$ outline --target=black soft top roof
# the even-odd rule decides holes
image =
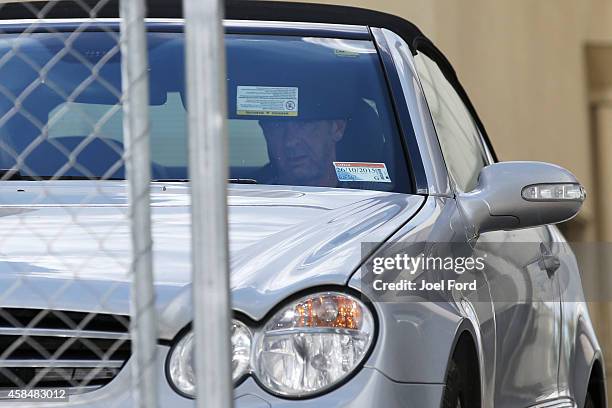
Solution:
[[[400,17],[386,13],[357,7],[307,3],[251,0],[226,0],[226,18],[231,19],[260,20],[273,20],[293,22],[304,22],[359,25],[373,27],[387,28],[395,32],[411,45],[418,39],[425,39],[423,33],[412,23]]]
[[[412,46],[417,39],[425,39],[424,35],[415,25],[404,19],[390,14],[356,7],[321,4],[275,1],[245,0],[225,0],[225,18],[239,20],[261,20],[295,22],[303,22],[358,25],[391,29],[399,35]],[[46,18],[85,18],[90,17],[90,11],[95,9],[95,16],[101,18],[111,18],[118,17],[118,0],[81,0],[77,1],[57,1],[50,5],[46,2],[38,1],[24,3],[11,3],[0,6],[0,20],[36,18],[39,11]],[[146,0],[147,6],[147,16],[153,18],[182,18],[182,2],[178,0]],[[106,3],[101,8],[97,3]],[[87,7],[82,7],[79,3]]]

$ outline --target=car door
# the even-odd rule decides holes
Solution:
[[[467,224],[466,239],[471,242],[474,251],[487,254],[487,266],[483,272],[489,284],[495,318],[495,356],[484,356],[494,364],[494,395],[485,399],[487,405],[498,407],[526,407],[536,402],[554,400],[558,395],[558,383],[557,379],[560,344],[560,306],[558,284],[553,271],[547,271],[543,259],[547,252],[546,226],[515,231],[497,231],[479,235]],[[419,52],[414,58],[416,68],[429,108],[449,174],[453,183],[459,209],[461,194],[473,190],[477,183],[480,170],[492,160],[476,123],[459,94],[444,74],[444,63],[435,57],[429,57],[426,52]]]
[[[543,240],[545,231],[543,227],[515,231],[486,233],[481,235],[475,244],[475,249],[487,254],[487,267],[485,271],[490,287],[495,314],[497,338],[496,343],[495,407],[523,407],[530,406],[537,401],[555,401],[558,397],[558,375],[560,340],[560,304],[558,296],[558,282],[553,271],[547,271],[543,263],[543,257],[546,253]]]

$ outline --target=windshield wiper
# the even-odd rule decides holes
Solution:
[[[112,178],[100,176],[62,176],[55,178],[55,176],[36,176],[32,178],[35,180],[50,180],[52,179],[56,181],[67,180],[83,180],[88,181],[86,180],[93,181],[116,181],[125,180],[125,178]]]
[[[254,179],[248,178],[229,178],[228,181],[228,183],[235,184],[258,184],[258,181]]]
[[[35,176],[23,175],[16,169],[0,169],[0,179],[7,180],[25,180],[29,181],[44,180],[48,180],[54,178],[54,176]],[[123,178],[106,178],[99,176],[60,176],[54,180],[126,180]],[[229,178],[227,183],[236,184],[258,184],[257,180],[249,178]],[[189,182],[189,179],[153,179],[152,182]]]
[[[254,179],[246,178],[229,178],[227,183],[234,184],[258,184],[258,181]],[[154,179],[153,182],[188,182],[191,180],[189,179]]]
[[[24,180],[24,178],[17,169],[0,169],[0,179],[5,180]]]
[[[34,181],[49,180],[56,180],[54,181],[65,180],[110,180],[114,181],[119,180],[126,180],[123,178],[111,178],[99,176],[70,176],[70,175],[55,177],[57,176],[44,176],[38,175],[34,176],[30,175],[23,175],[16,169],[0,169],[0,180],[8,181],[9,180]]]

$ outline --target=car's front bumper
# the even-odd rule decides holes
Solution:
[[[391,380],[375,369],[369,368],[362,368],[359,373],[349,381],[340,387],[319,397],[302,400],[293,400],[283,399],[272,396],[261,389],[252,378],[248,379],[236,389],[236,397],[235,404],[236,408],[304,408],[308,407],[327,408],[337,407],[350,408],[369,408],[373,407],[398,408],[439,408],[444,385],[440,384],[418,384],[398,383]]]
[[[443,384],[414,384],[394,382],[375,369],[364,367],[352,378],[342,386],[323,395],[313,398],[301,400],[292,400],[275,397],[262,389],[252,378],[248,378],[235,389],[235,408],[291,408],[304,407],[331,408],[336,407],[357,408],[377,406],[388,408],[439,408],[443,388]],[[114,380],[100,389],[84,394],[71,396],[68,405],[65,401],[56,403],[24,401],[0,401],[0,408],[7,407],[15,408],[50,407],[129,408],[137,406],[134,400],[131,366],[129,361]],[[170,386],[166,378],[164,366],[169,347],[159,345],[158,350],[158,385],[159,407],[164,408],[191,408],[195,406],[194,401],[178,395]]]

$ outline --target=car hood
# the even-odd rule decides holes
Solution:
[[[361,243],[383,241],[414,215],[425,199],[421,196],[360,190],[303,187],[230,185],[228,195],[232,302],[235,309],[257,320],[288,295],[313,286],[345,284],[362,259]],[[33,182],[7,181],[0,189],[0,227],[3,232],[0,242],[0,307],[47,308],[125,314],[129,313],[129,268],[131,244],[127,214],[127,190],[124,182],[93,182],[63,181]],[[176,327],[190,320],[190,234],[189,189],[186,183],[153,183],[151,196],[154,246],[154,272],[159,312],[166,335],[172,335]]]

